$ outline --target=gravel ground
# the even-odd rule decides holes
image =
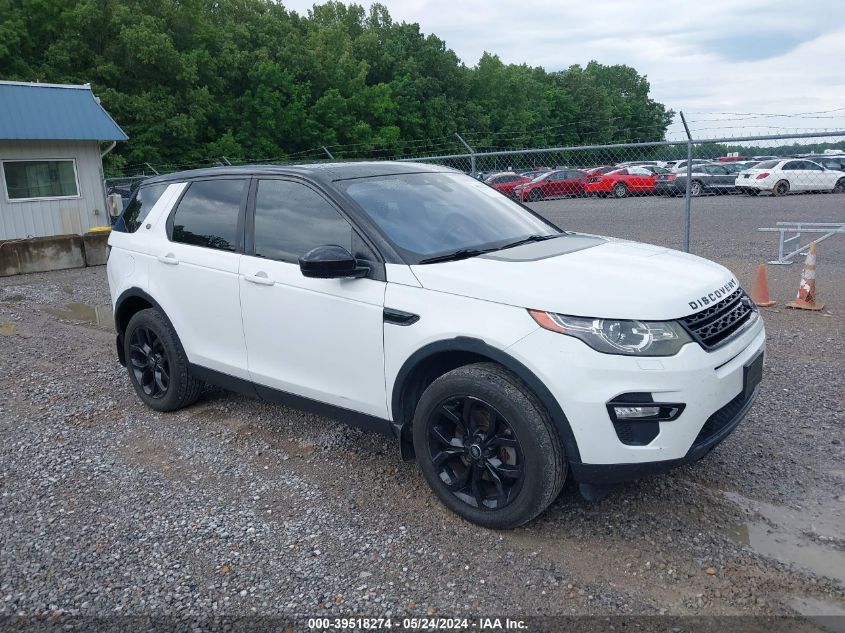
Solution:
[[[759,403],[731,437],[706,459],[668,475],[622,486],[598,503],[585,502],[570,484],[545,514],[521,530],[491,531],[463,522],[440,506],[413,465],[400,462],[395,442],[321,417],[208,388],[197,405],[174,414],[159,414],[141,406],[115,356],[113,334],[91,308],[109,304],[104,268],[64,271],[0,279],[0,615],[145,615],[185,617],[271,615],[466,615],[659,614],[694,615],[845,614],[845,465],[843,395],[845,312],[845,239],[833,238],[820,247],[819,290],[828,307],[820,313],[765,310],[770,349]],[[776,238],[754,230],[778,220],[834,221],[843,218],[844,197],[827,195],[777,199],[728,197],[694,200],[693,252],[727,264],[748,288],[758,263],[775,255]],[[534,207],[566,228],[679,247],[682,201],[665,199],[593,200],[544,201]],[[782,306],[796,291],[801,265],[769,268],[772,293]]]

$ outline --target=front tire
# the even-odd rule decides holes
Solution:
[[[613,188],[612,193],[615,198],[623,198],[627,197],[629,192],[627,186],[623,183],[617,183]]]
[[[479,363],[458,368],[436,379],[424,392],[416,408],[412,429],[413,441],[418,463],[423,475],[441,502],[454,512],[474,523],[491,528],[512,528],[526,523],[542,512],[557,497],[565,481],[566,463],[561,442],[546,412],[533,392],[515,376],[500,366],[492,363]]]
[[[130,380],[140,399],[148,406],[158,411],[173,411],[195,403],[202,388],[202,382],[191,376],[186,355],[173,326],[165,316],[155,308],[138,311],[129,321],[124,336],[124,351]]]
[[[835,184],[833,189],[833,193],[845,193],[845,178],[840,178]]]
[[[544,196],[543,192],[538,189],[533,189],[530,193],[529,197],[530,201],[535,202],[540,201]]]

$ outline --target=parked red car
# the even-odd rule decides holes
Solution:
[[[640,195],[654,193],[656,174],[651,170],[641,167],[627,167],[604,174],[589,175],[584,185],[584,192],[588,194],[594,194],[604,197],[611,195],[618,198],[623,198],[629,195]]]
[[[573,169],[560,169],[548,172],[525,184],[517,185],[514,189],[514,196],[521,201],[536,201],[546,198],[565,196],[581,196],[584,192],[584,183],[588,177],[584,171]]]
[[[514,188],[518,185],[530,182],[532,179],[512,172],[503,172],[491,176],[484,180],[485,183],[497,190],[509,196],[514,196]]]

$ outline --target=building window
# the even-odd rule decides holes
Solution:
[[[75,159],[65,160],[43,160],[3,161],[2,165],[7,197],[10,201],[40,199],[75,197],[79,196]]]

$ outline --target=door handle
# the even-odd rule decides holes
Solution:
[[[178,265],[179,261],[172,252],[165,255],[157,257],[158,261],[165,264],[172,265]]]
[[[259,271],[253,275],[245,275],[244,277],[245,281],[258,285],[263,285],[270,286],[274,285],[274,281],[268,278],[267,273],[263,271]]]

